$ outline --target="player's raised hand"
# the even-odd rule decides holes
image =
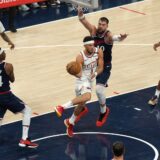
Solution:
[[[81,17],[83,16],[83,8],[79,6],[78,6],[77,10],[78,12],[78,16]]]
[[[128,34],[124,33],[126,34],[120,34],[120,41],[121,41],[127,38]]]
[[[153,48],[156,52],[158,50],[156,49],[160,46],[160,42],[157,42],[159,43],[155,43],[153,46]]]

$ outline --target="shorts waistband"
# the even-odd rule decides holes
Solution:
[[[12,92],[10,91],[3,91],[5,92],[0,92],[0,95],[6,94]]]

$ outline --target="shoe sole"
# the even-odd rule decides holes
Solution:
[[[55,106],[55,111],[58,117],[61,117],[62,115],[60,112],[59,113],[56,107]]]
[[[97,123],[100,121],[96,122],[96,124],[97,127],[102,127],[106,122],[108,118],[110,111],[110,110],[111,109],[107,108],[108,111],[107,112],[106,117],[104,122],[100,122],[100,124]]]
[[[39,146],[28,146],[24,144],[19,144],[19,148],[20,147],[26,148],[24,147],[29,148],[37,148]]]

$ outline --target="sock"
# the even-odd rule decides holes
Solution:
[[[69,119],[69,123],[73,125],[74,125],[75,119],[76,121],[77,116],[74,115],[74,112],[71,117]]]
[[[23,130],[22,135],[22,139],[25,140],[28,138],[29,126],[27,126],[23,125],[23,129],[22,132]]]
[[[160,90],[156,89],[155,95],[159,98],[160,92]]]
[[[70,101],[62,105],[64,108],[69,108],[73,106],[72,101]]]
[[[0,128],[2,125],[2,120],[4,119],[0,118]]]
[[[28,138],[29,126],[30,126],[31,116],[31,111],[30,106],[29,108],[26,104],[25,107],[23,111],[22,110],[23,115],[23,119],[22,124],[23,124],[22,135],[22,139],[25,140]]]
[[[104,106],[100,105],[100,111],[103,115],[106,111],[106,105],[102,105]]]

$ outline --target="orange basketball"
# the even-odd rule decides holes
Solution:
[[[81,67],[80,63],[79,63],[75,61],[71,61],[71,62],[67,64],[66,69],[69,74],[74,75],[78,75],[76,74],[80,73],[81,69]]]

